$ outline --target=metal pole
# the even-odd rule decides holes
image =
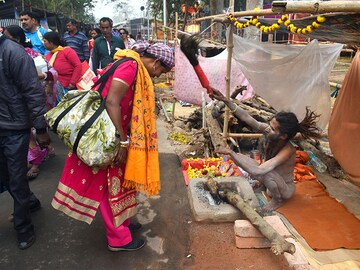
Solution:
[[[167,25],[167,13],[166,0],[163,0],[163,26],[166,27]],[[164,27],[164,42],[166,45],[167,41],[167,35]]]

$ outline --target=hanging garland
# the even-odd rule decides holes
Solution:
[[[246,28],[252,25],[255,26],[265,33],[269,33],[274,31],[280,28],[281,25],[285,25],[290,32],[296,34],[307,34],[320,27],[321,23],[325,22],[326,18],[323,16],[317,16],[316,20],[314,21],[309,25],[303,28],[297,27],[292,23],[291,22],[287,15],[282,15],[282,17],[275,23],[270,26],[266,26],[261,24],[258,19],[258,16],[253,16],[250,20],[245,23],[242,23],[238,21],[237,20],[232,14],[228,14],[228,19],[232,22],[235,27],[241,29]]]

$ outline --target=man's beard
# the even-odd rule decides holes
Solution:
[[[262,137],[260,138],[259,143],[259,148],[262,158],[263,159],[268,160],[274,157],[278,152],[278,148],[279,142],[283,139],[279,138],[282,136],[279,134],[275,134],[271,133],[273,134],[266,134]]]

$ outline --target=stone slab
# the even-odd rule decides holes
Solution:
[[[194,178],[189,180],[189,184],[187,190],[190,206],[194,219],[199,222],[233,222],[237,220],[245,218],[240,210],[227,203],[221,203],[220,205],[216,205],[209,192],[204,189],[205,178]],[[238,192],[242,198],[250,204],[254,208],[259,208],[260,206],[251,186],[244,177],[224,177],[215,179],[221,186],[222,189],[226,187]]]
[[[305,256],[302,252],[300,247],[296,241],[292,238],[286,238],[286,242],[287,241],[294,244],[296,249],[295,253],[294,254],[284,253],[284,256],[288,263],[290,267],[296,268],[300,270],[301,269],[312,269],[307,260]]]

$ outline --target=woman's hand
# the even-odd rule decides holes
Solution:
[[[127,156],[127,147],[123,147],[120,145],[118,145],[116,154],[115,155],[113,162],[113,166],[116,167],[117,167],[126,162]]]
[[[230,155],[234,152],[229,148],[225,147],[221,146],[222,147],[218,147],[215,151],[215,153],[226,155]]]
[[[209,98],[216,99],[222,101],[226,101],[227,99],[219,90],[212,88],[213,89],[213,93],[209,95],[211,97]]]

